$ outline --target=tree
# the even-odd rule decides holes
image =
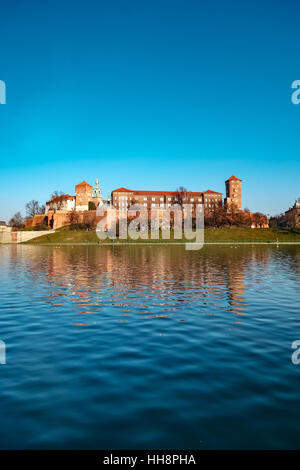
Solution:
[[[253,217],[253,222],[256,227],[263,227],[265,223],[266,224],[268,219],[267,219],[266,215],[265,215],[260,212],[255,212],[257,213],[254,213],[252,217]]]
[[[20,212],[18,212],[10,219],[9,224],[9,226],[17,228],[21,228],[24,227],[24,221],[23,217]]]
[[[88,204],[88,208],[89,212],[91,210],[96,210],[96,206],[94,202],[93,201],[89,201]]]
[[[175,202],[181,206],[185,203],[187,203],[189,199],[189,193],[185,187],[181,186],[180,187],[176,189]]]
[[[277,227],[282,227],[286,226],[286,219],[284,214],[282,213],[280,214],[278,214],[270,218],[269,222],[269,226],[272,228]]]
[[[64,198],[61,196],[66,196],[66,194],[62,191],[57,190],[53,192],[51,198],[52,196],[52,200],[55,199],[55,206],[54,210],[59,210],[63,209],[64,205]]]
[[[222,206],[221,204],[209,210],[205,210],[205,227],[217,227],[215,228],[223,227],[250,227],[252,223],[251,216],[249,212],[241,211],[233,204],[226,205]]]
[[[55,197],[59,197],[65,195],[65,192],[59,190],[55,190],[52,194],[52,198],[53,196]]]
[[[78,224],[79,220],[79,216],[78,211],[77,213],[75,209],[71,210],[68,216],[69,222],[71,225]]]
[[[45,213],[45,206],[42,205],[40,206],[38,201],[34,200],[30,200],[25,206],[26,210],[26,215],[31,218],[35,216],[34,215],[38,214],[42,214]]]

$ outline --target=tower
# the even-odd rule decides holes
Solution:
[[[224,201],[226,205],[234,204],[238,209],[242,209],[241,192],[241,184],[242,180],[233,175],[229,178],[229,179],[225,181],[226,191],[226,197]]]
[[[96,178],[94,187],[93,188],[92,196],[93,198],[93,203],[94,201],[96,208],[98,205],[102,205],[102,195],[100,183],[98,178]]]
[[[75,186],[76,200],[76,210],[79,211],[85,211],[89,210],[89,201],[92,201],[92,186],[87,183],[84,181],[79,184]]]

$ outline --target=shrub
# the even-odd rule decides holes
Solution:
[[[88,231],[93,230],[93,227],[88,223],[75,223],[65,226],[59,228],[58,231]]]
[[[96,210],[96,206],[94,202],[93,201],[89,201],[88,204],[88,208],[89,212],[91,210]]]

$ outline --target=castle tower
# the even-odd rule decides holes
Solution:
[[[87,183],[84,181],[79,184],[75,186],[76,200],[76,210],[79,211],[85,211],[89,210],[89,201],[92,201],[92,186]]]
[[[241,184],[242,180],[233,175],[229,178],[229,179],[225,181],[226,191],[226,197],[224,201],[226,205],[234,204],[238,209],[242,209],[241,190]]]
[[[93,203],[94,201],[96,208],[98,205],[102,205],[103,202],[102,197],[102,193],[100,184],[98,178],[96,178],[94,187],[93,188],[92,196],[93,198]]]

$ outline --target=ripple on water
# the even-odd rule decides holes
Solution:
[[[245,246],[233,249],[226,247],[207,247],[197,252],[188,252],[178,246],[96,247],[77,247],[0,246],[1,338],[7,345],[7,365],[0,366],[1,382],[0,411],[3,423],[0,430],[0,448],[231,448],[298,448],[297,430],[300,423],[300,411],[298,393],[300,368],[291,363],[291,343],[300,337],[299,309],[300,291],[300,248],[292,246],[279,247]]]

